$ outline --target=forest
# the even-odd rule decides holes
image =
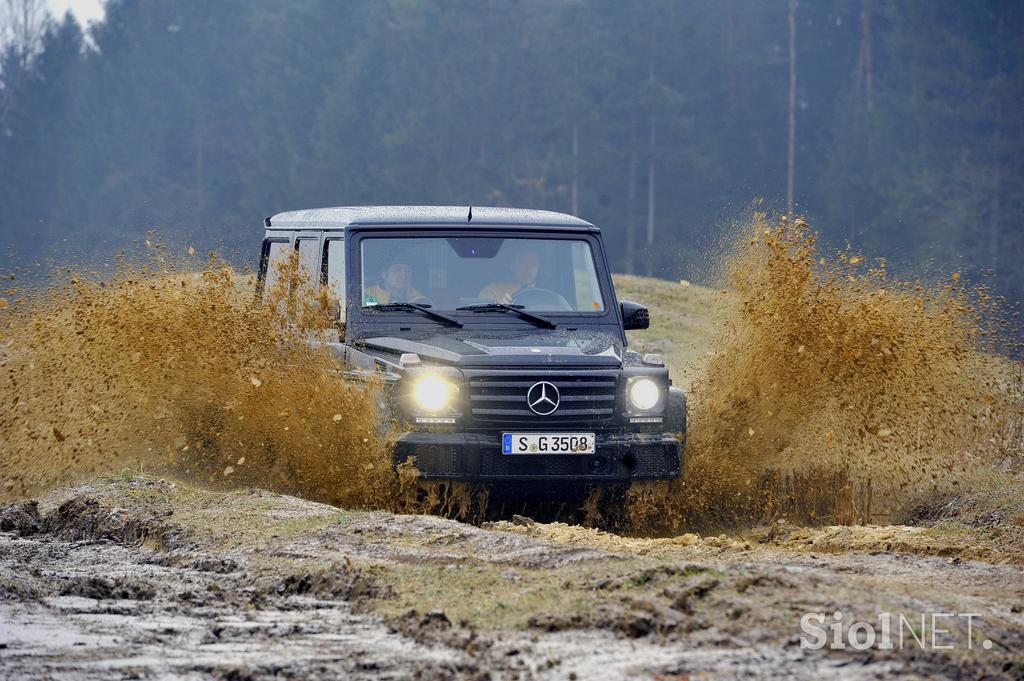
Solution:
[[[734,222],[757,206],[804,215],[830,249],[852,248],[906,277],[962,276],[1018,301],[1024,289],[1024,4],[1014,0],[935,2],[931,0],[307,0],[108,0],[104,20],[82,27],[71,14],[53,18],[37,0],[5,0],[0,19],[0,248],[14,263],[104,259],[155,229],[166,241],[220,249],[243,264],[254,262],[263,218],[278,211],[311,206],[408,203],[521,206],[571,212],[595,223],[604,230],[615,270],[672,278],[708,276],[710,255]]]

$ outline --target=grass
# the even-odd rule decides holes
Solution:
[[[1024,475],[997,471],[971,471],[961,482],[958,492],[944,491],[931,492],[909,504],[899,521],[923,526],[937,535],[951,536],[956,535],[970,536],[975,543],[987,539],[1002,549],[1014,553],[1020,561],[1024,560]]]
[[[619,300],[630,300],[645,305],[651,313],[651,329],[628,332],[630,347],[642,353],[662,353],[676,385],[684,388],[691,383],[707,355],[715,332],[713,312],[722,293],[708,288],[641,276],[618,274],[613,277]]]
[[[583,612],[594,606],[592,598],[576,589],[564,589],[560,581],[552,579],[551,570],[515,569],[499,566],[454,561],[450,564],[401,564],[382,569],[377,578],[394,588],[396,597],[377,605],[385,615],[399,615],[411,609],[423,611],[443,610],[452,621],[486,622],[490,628],[525,628],[531,617],[553,611],[565,614]],[[604,571],[620,567],[601,561]],[[588,566],[588,571],[596,570],[595,566]]]
[[[719,575],[718,571],[695,568],[670,572],[659,572],[655,561],[610,557],[578,563],[562,568],[528,568],[476,563],[464,560],[432,563],[400,564],[378,569],[376,577],[393,588],[396,597],[376,603],[376,608],[386,615],[398,616],[413,608],[420,611],[443,610],[453,622],[465,621],[498,629],[526,629],[533,618],[554,615],[564,619],[589,615],[602,606],[619,606],[633,599],[669,590],[698,574]]]
[[[220,548],[244,548],[271,538],[286,538],[314,532],[328,526],[342,524],[357,517],[358,513],[332,508],[321,514],[309,514],[306,509],[292,516],[270,512],[281,508],[280,498],[259,490],[240,490],[225,492],[205,490],[186,484],[161,481],[131,472],[124,472],[100,479],[111,484],[101,489],[111,502],[119,505],[147,508],[161,507],[173,509],[173,515],[167,519]]]

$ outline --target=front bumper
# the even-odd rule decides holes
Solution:
[[[393,453],[394,463],[399,464],[413,458],[422,479],[469,481],[525,480],[613,482],[674,478],[680,476],[682,444],[674,435],[666,433],[597,434],[596,454],[524,455],[504,455],[501,450],[500,436],[495,434],[429,432],[407,432],[398,438]]]

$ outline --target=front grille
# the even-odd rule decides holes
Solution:
[[[539,373],[508,372],[506,373],[469,376],[470,411],[475,422],[482,424],[503,424],[549,428],[561,426],[592,424],[612,419],[615,413],[617,389],[617,372],[589,372],[585,374],[568,375],[553,372]],[[548,381],[557,387],[560,399],[559,407],[550,415],[539,415],[531,411],[527,403],[527,391],[539,381]]]

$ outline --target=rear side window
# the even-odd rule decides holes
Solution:
[[[297,242],[298,260],[298,275],[299,279],[297,283],[299,289],[309,292],[315,292],[318,287],[319,281],[320,263],[318,243],[318,238],[298,238]]]
[[[345,293],[345,264],[344,241],[340,239],[328,239],[325,244],[324,267],[324,281],[332,298],[339,304],[338,318],[341,321],[345,321],[346,302]]]
[[[266,245],[262,295],[278,286],[286,268],[290,252],[288,240],[270,240]]]

